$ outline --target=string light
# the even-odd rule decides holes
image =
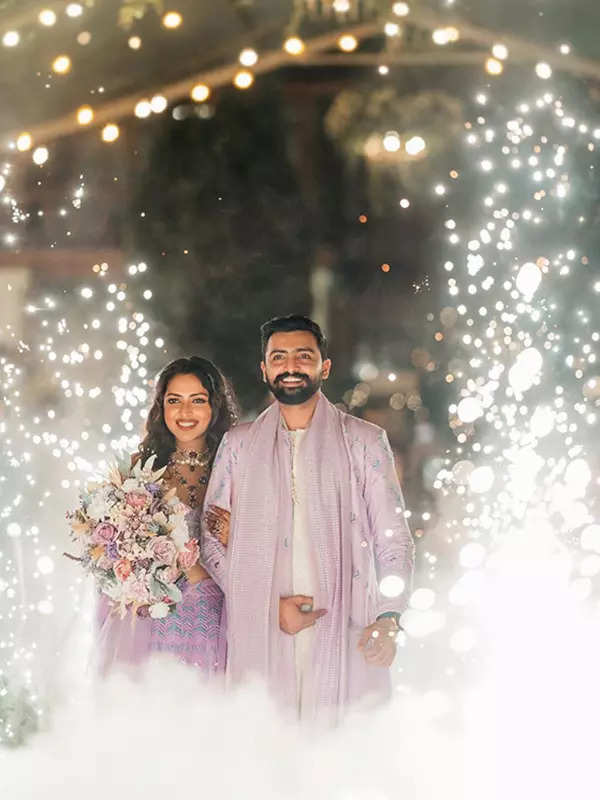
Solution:
[[[412,156],[415,156],[422,152],[426,149],[426,143],[424,139],[420,136],[412,136],[405,144],[405,149],[408,154]]]
[[[56,22],[57,18],[55,12],[50,9],[44,9],[38,14],[38,19],[41,24],[48,27],[53,26]]]
[[[138,102],[135,106],[134,113],[139,118],[146,118],[151,115],[153,109],[152,108],[151,104],[147,99],[143,99]]]
[[[508,56],[508,49],[505,45],[501,43],[496,43],[492,48],[492,53],[495,58],[501,60],[505,60]]]
[[[196,102],[201,103],[205,102],[209,97],[211,92],[209,87],[206,84],[200,83],[195,85],[192,89],[190,93],[191,98]]]
[[[65,55],[60,55],[54,59],[52,65],[52,69],[55,73],[60,74],[65,74],[69,72],[71,68],[71,60],[69,56]]]
[[[176,29],[181,25],[183,20],[182,16],[179,12],[175,11],[171,11],[164,14],[162,21],[163,26],[168,29]]]
[[[250,48],[246,48],[241,51],[239,57],[239,61],[243,66],[248,67],[252,67],[257,63],[258,59],[258,54],[254,49]]]
[[[83,6],[79,3],[69,3],[66,8],[66,13],[69,17],[74,18],[81,16],[83,12]]]
[[[237,72],[234,78],[234,85],[239,89],[247,89],[252,86],[254,81],[254,77],[250,71],[246,70],[241,70]]]
[[[358,41],[355,36],[350,34],[346,34],[341,36],[338,40],[338,45],[341,50],[345,52],[350,52],[355,51],[358,45]]]
[[[92,108],[88,105],[84,105],[79,108],[77,112],[77,120],[80,125],[88,125],[93,121],[94,117],[94,113]]]
[[[549,64],[543,62],[539,62],[535,68],[536,73],[538,77],[545,80],[549,79],[552,75],[552,70]]]
[[[128,41],[128,45],[131,49],[136,50],[140,49],[142,45],[142,38],[136,35],[130,37]]]
[[[502,62],[496,58],[491,57],[486,60],[485,67],[486,71],[491,75],[500,75],[503,71],[504,68]]]
[[[167,108],[168,102],[166,98],[162,95],[156,94],[158,95],[153,96],[150,102],[151,108],[154,113],[161,113]]]
[[[119,136],[120,132],[118,125],[111,123],[108,124],[103,127],[101,136],[104,142],[112,142],[116,140]]]
[[[25,152],[31,149],[33,143],[33,139],[30,133],[24,132],[19,135],[17,139],[16,144],[17,149],[21,152]]]
[[[284,45],[284,50],[289,54],[294,56],[298,56],[302,54],[305,49],[305,45],[303,41],[297,36],[291,36],[285,40]]]
[[[32,159],[34,163],[40,166],[47,162],[49,155],[49,150],[45,147],[37,147],[34,151],[32,155]]]
[[[13,47],[17,46],[20,42],[20,34],[16,31],[8,31],[3,35],[2,42],[5,47]]]
[[[410,6],[405,2],[395,2],[392,7],[392,10],[395,15],[404,17],[410,14]]]

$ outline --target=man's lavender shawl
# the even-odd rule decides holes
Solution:
[[[318,584],[313,606],[329,610],[316,624],[311,704],[316,718],[334,719],[345,704],[370,694],[386,695],[390,688],[389,670],[368,665],[356,647],[362,628],[386,610],[402,610],[409,592],[415,550],[403,513],[404,507],[386,434],[382,429],[339,411],[320,394],[313,419],[299,450],[305,484],[301,495],[307,498],[307,524],[314,545]],[[202,543],[203,563],[225,592],[228,617],[228,678],[234,683],[254,674],[265,678],[276,696],[287,706],[294,706],[296,697],[293,637],[280,632],[278,614],[279,598],[292,594],[292,538],[291,445],[289,433],[281,421],[279,406],[276,402],[251,424],[241,425],[227,433],[217,454],[205,502],[231,510],[231,531],[227,551],[205,530]],[[390,573],[401,576],[407,585],[402,598],[384,599],[379,590],[379,581]]]

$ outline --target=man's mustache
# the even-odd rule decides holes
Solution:
[[[280,382],[287,378],[303,379],[307,381],[311,381],[308,375],[301,373],[286,373],[279,374],[275,379],[275,384]]]

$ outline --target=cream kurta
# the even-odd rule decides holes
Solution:
[[[303,428],[290,432],[292,451],[292,492],[293,514],[292,565],[293,594],[314,596],[317,589],[316,572],[313,556],[313,549],[306,517],[306,494],[299,454],[303,437],[306,432]],[[311,626],[297,633],[294,637],[294,647],[297,684],[298,712],[302,717],[303,701],[310,692],[310,683],[315,627]]]

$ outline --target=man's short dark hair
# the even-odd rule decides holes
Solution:
[[[327,340],[318,324],[306,316],[292,314],[287,316],[276,317],[264,323],[261,327],[261,348],[263,360],[264,360],[269,339],[274,333],[298,331],[307,331],[313,334],[315,338],[323,360],[327,359],[328,345]]]

